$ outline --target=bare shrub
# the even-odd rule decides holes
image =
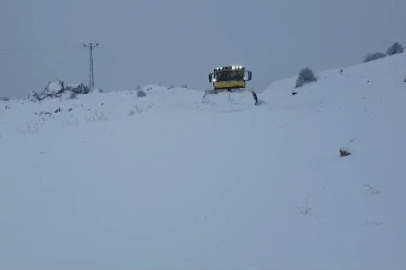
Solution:
[[[305,200],[305,203],[303,207],[297,207],[301,213],[305,215],[309,213],[312,208],[309,206],[308,205],[309,192],[308,191],[307,196]]]
[[[381,191],[376,188],[375,187],[368,184],[366,184],[362,185],[368,189],[368,193],[372,195],[376,195],[381,193]]]
[[[130,110],[128,115],[130,116],[134,116],[133,115],[141,113],[143,111],[136,105]]]
[[[89,122],[106,121],[107,119],[102,111],[101,113],[97,111],[95,111],[92,116],[88,117],[86,117],[86,120]]]
[[[71,92],[70,97],[68,98],[72,99],[76,99],[77,97],[77,93],[75,92]]]
[[[38,134],[40,128],[40,124],[37,122],[29,123],[31,122],[26,122],[26,124],[25,125],[19,124],[16,128],[16,130],[20,132],[20,133],[24,135],[29,134]]]

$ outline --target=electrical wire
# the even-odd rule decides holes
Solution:
[[[83,44],[78,44],[74,45],[62,46],[57,46],[39,47],[35,47],[17,48],[0,49],[0,54],[7,53],[29,52],[34,51],[41,51],[58,50],[69,49],[79,47],[83,47]]]

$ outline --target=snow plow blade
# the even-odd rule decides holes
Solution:
[[[250,93],[254,101],[255,106],[258,106],[259,104],[257,94],[252,90],[246,88],[243,88],[239,89],[231,89],[218,90],[220,89],[205,90],[205,95],[204,93],[203,97],[205,100],[207,96],[220,94],[223,93],[241,93],[245,92]]]

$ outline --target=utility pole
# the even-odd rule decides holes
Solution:
[[[94,85],[94,80],[93,63],[93,52],[94,48],[95,48],[100,45],[97,42],[94,46],[92,43],[87,44],[89,45],[84,44],[82,45],[86,48],[89,48],[89,88],[92,89],[93,89]]]

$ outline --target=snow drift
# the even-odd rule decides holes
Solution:
[[[317,82],[306,84],[292,96],[296,78],[273,83],[259,98],[264,102],[262,106],[252,106],[235,96],[219,96],[212,102],[204,102],[201,91],[153,86],[144,87],[145,96],[138,96],[136,90],[82,96],[72,100],[51,99],[36,103],[25,101],[10,101],[0,108],[0,212],[0,269],[288,269],[399,269],[405,267],[406,236],[404,232],[406,217],[403,210],[406,168],[404,162],[406,129],[403,124],[406,115],[405,98],[406,56],[402,54],[342,69],[319,72]],[[343,147],[353,154],[343,157],[339,156]]]

